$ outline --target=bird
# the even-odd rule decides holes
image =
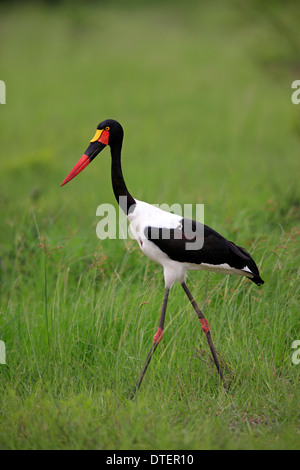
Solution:
[[[244,276],[260,287],[264,282],[260,276],[259,269],[249,253],[243,248],[228,240],[213,229],[204,224],[161,209],[155,205],[141,201],[131,195],[124,180],[121,162],[122,147],[124,135],[124,130],[120,123],[113,119],[106,119],[97,126],[96,132],[85,152],[61,184],[62,187],[69,182],[91,163],[104,148],[110,147],[111,159],[111,180],[113,190],[116,200],[128,219],[131,232],[138,243],[142,252],[152,260],[162,266],[164,277],[164,294],[158,328],[153,338],[153,342],[131,397],[132,399],[140,387],[148,366],[157,347],[163,338],[167,305],[171,287],[179,282],[192,305],[200,321],[202,330],[206,336],[214,362],[221,380],[225,383],[224,377],[212,339],[210,328],[207,320],[197,304],[186,283],[187,271],[192,270],[204,270],[228,274]]]

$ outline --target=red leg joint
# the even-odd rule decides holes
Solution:
[[[154,336],[153,341],[154,343],[158,343],[162,340],[163,336],[163,329],[162,329],[159,327],[155,335]]]
[[[200,319],[201,325],[201,327],[204,333],[206,334],[210,331],[208,321],[205,319]]]

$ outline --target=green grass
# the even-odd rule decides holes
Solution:
[[[246,8],[242,2],[130,2],[113,3],[58,3],[54,8],[40,3],[0,5],[1,77],[7,88],[6,105],[1,105],[0,217],[0,339],[6,344],[6,365],[0,364],[0,449],[299,449],[299,365],[292,364],[292,342],[299,338],[300,272],[299,108],[291,103],[291,83],[300,76],[299,7],[296,2],[251,2]],[[111,117],[119,120],[125,128],[123,163],[127,185],[136,198],[155,203],[205,203],[205,223],[250,251],[260,267],[265,286],[259,288],[245,279],[205,273],[190,273],[189,287],[208,318],[216,347],[228,365],[229,394],[225,393],[210,362],[205,339],[195,315],[180,286],[173,286],[168,306],[165,335],[149,367],[142,386],[134,401],[128,400],[156,331],[163,294],[162,270],[144,257],[133,240],[99,240],[96,236],[96,207],[103,202],[115,204],[110,181],[110,157],[106,150],[87,170],[63,189],[59,185],[86,148],[99,121]]]

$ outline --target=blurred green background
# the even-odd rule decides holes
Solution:
[[[199,302],[214,287],[208,317],[213,319],[218,347],[230,356],[237,370],[248,338],[247,352],[259,362],[263,354],[257,345],[264,341],[263,351],[272,351],[260,373],[254,368],[244,373],[233,427],[227,399],[203,409],[203,417],[222,416],[222,420],[207,424],[207,435],[220,437],[197,442],[195,415],[198,393],[191,388],[186,421],[176,420],[158,392],[144,385],[154,402],[146,409],[122,409],[123,422],[116,432],[109,427],[102,447],[139,447],[142,424],[135,441],[128,438],[128,415],[135,423],[141,415],[152,422],[151,411],[162,402],[166,410],[157,409],[167,430],[160,445],[202,447],[272,447],[277,432],[277,447],[297,447],[295,416],[295,368],[290,361],[292,341],[299,335],[299,311],[300,157],[300,105],[293,105],[291,83],[300,78],[299,1],[279,0],[154,1],[121,0],[117,1],[0,2],[0,79],[6,83],[6,104],[0,106],[0,214],[0,338],[6,342],[9,366],[0,369],[5,421],[0,436],[1,447],[101,447],[96,437],[87,442],[69,427],[64,430],[74,437],[67,444],[43,428],[54,412],[48,402],[49,416],[33,425],[30,416],[36,416],[34,401],[25,401],[38,392],[37,404],[48,396],[71,397],[67,385],[77,373],[70,365],[77,356],[82,376],[73,391],[85,393],[93,383],[98,394],[104,393],[107,415],[114,424],[121,395],[130,389],[148,347],[147,337],[150,343],[157,322],[163,286],[161,270],[146,261],[135,244],[118,240],[98,240],[96,236],[96,207],[103,202],[116,205],[111,187],[109,151],[103,152],[77,179],[60,189],[62,181],[86,149],[99,121],[109,118],[117,119],[124,127],[123,171],[129,190],[138,199],[153,203],[205,204],[205,223],[252,252],[260,267],[265,286],[258,294],[242,279],[190,275]],[[182,358],[179,344],[164,356],[171,378],[186,366],[173,362]],[[94,410],[81,396],[79,404],[75,399],[71,407],[89,410],[87,422],[93,424]],[[98,322],[109,322],[111,298],[116,316],[104,338]],[[151,303],[138,321],[141,337],[136,333],[136,308],[144,303]],[[159,432],[144,435],[146,449],[156,444]],[[173,312],[182,304],[181,294],[174,288]],[[240,442],[226,430],[234,428],[244,436]],[[263,390],[260,403],[250,403],[248,399]],[[153,386],[158,369],[153,367],[148,380]],[[250,309],[258,325],[253,336]],[[186,321],[179,334],[188,339]],[[225,303],[227,293],[235,297],[233,302]],[[69,413],[69,407],[60,409],[63,417]],[[175,334],[171,324],[167,341]],[[20,399],[25,400],[23,409],[16,406]],[[80,304],[78,320],[72,317]],[[71,424],[63,418],[60,426]],[[21,433],[25,425],[28,438]],[[255,437],[251,432],[261,426]],[[271,388],[259,388],[271,382]],[[53,407],[60,408],[54,398]]]
[[[246,2],[187,1],[183,9],[182,2],[131,1],[115,2],[17,2],[1,3],[1,79],[5,81],[7,89],[7,104],[1,108],[1,208],[8,217],[1,218],[1,231],[6,241],[7,225],[19,220],[30,203],[34,204],[48,216],[59,213],[64,222],[67,214],[78,214],[76,204],[71,201],[77,193],[74,183],[60,191],[59,184],[85,149],[98,123],[109,116],[119,120],[125,129],[124,156],[124,173],[130,189],[136,197],[153,202],[203,202],[212,206],[206,214],[210,222],[215,204],[222,202],[223,213],[234,216],[247,206],[250,211],[260,207],[297,184],[299,172],[299,108],[291,103],[291,83],[300,74],[299,57],[300,50],[297,17],[299,8],[296,2],[271,1]],[[84,228],[95,212],[96,206],[103,201],[114,202],[110,186],[109,159],[106,154],[81,176],[79,191],[81,204],[88,209],[81,214]]]

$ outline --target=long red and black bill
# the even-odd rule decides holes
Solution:
[[[71,171],[62,183],[61,186],[63,186],[70,181],[89,165],[94,158],[108,145],[108,140],[109,136],[107,131],[97,130],[95,137],[91,141],[90,145]]]

